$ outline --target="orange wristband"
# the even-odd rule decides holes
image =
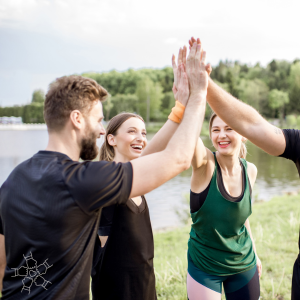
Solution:
[[[183,115],[185,110],[185,106],[181,104],[177,99],[176,102],[175,107],[172,108],[172,111],[168,117],[170,120],[176,123],[180,123],[183,117]]]

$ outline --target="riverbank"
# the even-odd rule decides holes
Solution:
[[[297,195],[276,197],[268,202],[257,203],[253,205],[253,212],[250,218],[251,228],[255,241],[258,255],[262,261],[263,267],[263,274],[260,281],[261,287],[261,300],[278,299],[282,300],[291,298],[291,282],[293,265],[298,254],[299,223],[300,217],[300,194]],[[163,232],[154,232],[155,248],[155,257],[154,262],[156,274],[156,280],[158,299],[173,300],[186,300],[186,275],[187,263],[186,258],[187,244],[190,226],[185,227]]]

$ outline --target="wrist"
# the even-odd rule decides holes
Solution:
[[[191,92],[190,95],[189,100],[192,98],[197,98],[206,99],[207,94],[207,90],[203,90],[205,91]]]
[[[172,121],[176,123],[180,123],[183,117],[184,112],[185,110],[185,106],[177,100],[176,99],[176,103],[174,108],[172,108],[172,112],[170,114],[168,118]]]

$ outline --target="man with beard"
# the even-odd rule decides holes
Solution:
[[[180,125],[167,146],[163,139],[164,150],[126,163],[120,163],[100,161],[96,162],[86,161],[80,164],[79,159],[92,160],[97,156],[96,139],[105,133],[102,123],[103,117],[102,102],[108,95],[107,91],[93,80],[79,76],[61,77],[51,84],[45,100],[44,115],[49,135],[49,140],[46,150],[40,151],[31,158],[15,168],[0,189],[0,204],[1,230],[0,234],[4,235],[7,263],[3,283],[3,299],[89,299],[90,278],[93,249],[102,207],[125,203],[130,198],[145,194],[156,188],[189,167],[202,124],[205,110],[205,101],[208,78],[205,68],[205,54],[201,57],[201,47],[195,43],[190,51],[185,72],[183,67],[179,67],[179,91],[183,90],[190,98]]]

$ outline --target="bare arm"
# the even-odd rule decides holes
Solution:
[[[143,157],[137,159],[132,161],[133,171],[133,180],[132,189],[130,197],[134,197],[140,195],[145,194],[156,188],[177,175],[181,172],[189,167],[193,156],[197,140],[199,136],[202,125],[205,112],[206,95],[208,75],[205,70],[205,53],[200,61],[201,46],[193,45],[187,61],[187,71],[190,87],[190,96],[189,101],[185,110],[184,118],[168,144],[165,150]]]
[[[145,156],[154,153],[159,152],[165,149],[168,143],[173,135],[177,129],[179,125],[179,124],[174,122],[170,120],[167,120],[167,121],[163,126],[155,135],[149,143],[143,152],[141,156]]]
[[[272,155],[277,156],[283,153],[286,146],[286,142],[283,134],[281,130],[267,122],[254,108],[238,100],[217,85],[209,78],[209,82],[207,94],[207,101],[215,113],[227,124],[240,134],[248,139],[266,152]],[[190,47],[194,42],[200,43],[200,40],[192,37],[189,41]]]
[[[4,235],[0,234],[0,291],[2,292],[3,285],[3,281],[6,265],[6,259],[5,244],[5,240]]]
[[[213,82],[210,78],[209,83],[207,96],[207,100],[212,108],[223,121],[233,128],[233,129],[269,154],[276,156],[281,155],[284,151],[286,146],[286,142],[282,131],[265,120],[255,109],[235,98]]]
[[[173,91],[175,99],[179,101],[182,105],[186,107],[189,97],[189,89],[188,85],[182,80],[177,79],[181,76],[179,66],[183,65],[185,71],[187,47],[186,49],[185,45],[183,48],[180,48],[178,56],[178,68],[175,61],[175,55],[172,56],[172,65],[173,69],[174,77]],[[157,152],[164,150],[173,135],[177,129],[180,123],[176,123],[170,120],[168,120],[159,131],[154,136],[149,144],[143,152],[142,156],[148,155]]]
[[[245,223],[245,226],[250,235],[250,237],[252,241],[253,250],[254,250],[256,257],[256,261],[258,272],[259,278],[261,277],[262,273],[262,264],[257,254],[254,240],[252,234],[251,230],[250,225],[249,219],[247,219]]]

